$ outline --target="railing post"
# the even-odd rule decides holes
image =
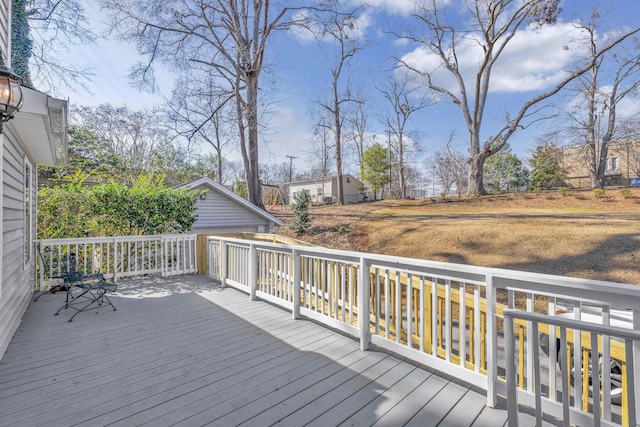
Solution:
[[[487,308],[486,319],[487,324],[486,331],[486,344],[487,382],[487,406],[494,408],[497,403],[497,392],[496,388],[497,378],[497,319],[496,296],[493,280],[493,275],[487,272],[486,279],[486,304]]]
[[[640,387],[640,341],[635,340],[633,343],[633,355],[634,377],[635,387],[637,388]],[[633,313],[633,330],[640,330],[640,310],[634,308]],[[637,417],[640,413],[640,402],[638,398],[639,393],[636,388],[635,400],[635,413]]]
[[[39,266],[38,270],[39,276],[39,281],[38,288],[37,290],[41,292],[43,288],[44,276],[44,258],[45,254],[43,253],[42,246],[40,242],[36,242],[36,247],[38,255],[39,254],[38,258],[35,263],[35,265]]]
[[[118,273],[118,252],[117,248],[118,248],[117,240],[114,236],[113,242],[114,248],[114,260],[113,258],[114,266],[114,274],[113,279],[114,283],[117,279]]]
[[[506,374],[507,398],[508,427],[518,427],[518,408],[516,384],[515,350],[515,348],[513,327],[514,329],[514,320],[510,314],[504,314],[504,335]]]
[[[292,317],[294,320],[300,318],[300,298],[301,292],[300,288],[301,276],[301,267],[300,256],[298,250],[293,249],[292,253],[293,273],[293,302]]]
[[[255,244],[251,243],[249,250],[249,268],[250,274],[249,278],[250,296],[250,300],[256,300],[256,296],[258,273],[258,263],[257,250]]]
[[[226,287],[227,269],[227,246],[226,241],[220,239],[220,264],[219,268],[220,280],[221,287]]]
[[[360,260],[357,297],[358,299],[358,324],[360,336],[360,349],[363,351],[369,349],[369,336],[370,332],[369,328],[370,320],[370,279],[369,264],[365,258],[361,256]]]

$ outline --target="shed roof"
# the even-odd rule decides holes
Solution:
[[[284,224],[281,220],[262,209],[249,202],[210,178],[206,177],[203,177],[177,187],[180,188],[193,189],[204,185],[235,202],[241,205],[247,209],[264,218],[280,226]]]

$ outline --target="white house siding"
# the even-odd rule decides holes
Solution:
[[[193,226],[191,233],[204,234],[220,233],[243,232],[266,232],[273,226],[269,221],[223,195],[213,190],[209,190],[206,195],[204,200],[198,199],[196,204],[198,217]]]
[[[0,47],[4,55],[5,66],[9,66],[11,54],[10,37],[8,37],[11,31],[10,27],[11,23],[10,14],[10,4],[11,0],[0,0]]]
[[[8,126],[4,126],[3,158],[3,231],[2,235],[3,239],[2,279],[0,283],[0,356],[4,353],[29,303],[33,290],[34,256],[29,264],[25,266],[24,253],[24,165],[25,151],[16,141]],[[32,167],[32,197],[35,201],[34,171]],[[35,210],[31,220],[35,221]]]
[[[356,203],[363,200],[363,191],[362,189],[363,183],[351,176],[343,176],[343,188],[345,203]]]
[[[329,197],[331,201],[335,202],[338,196],[337,181],[337,176],[322,178],[294,183],[289,184],[289,198],[291,204],[295,200],[293,195],[306,190],[310,196],[313,203],[324,203]],[[363,200],[363,194],[361,188],[363,184],[353,176],[349,175],[343,175],[343,191],[345,203],[355,203]],[[317,194],[319,189],[321,190],[321,195]]]

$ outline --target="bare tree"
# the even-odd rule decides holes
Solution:
[[[617,111],[618,105],[628,96],[636,95],[640,86],[640,65],[637,52],[629,52],[623,49],[617,49],[606,54],[600,54],[601,45],[606,43],[601,42],[597,34],[597,25],[590,23],[579,27],[588,33],[589,37],[588,43],[592,66],[589,72],[579,80],[577,85],[579,91],[577,112],[571,115],[578,125],[572,129],[580,137],[585,145],[585,152],[590,174],[591,188],[604,187],[609,145],[613,140],[624,138],[627,127],[622,125]],[[611,80],[605,81],[607,77],[607,67],[614,70]],[[613,64],[609,64],[608,58],[612,60]]]
[[[101,0],[102,4],[113,11],[113,26],[120,30],[123,38],[136,42],[140,53],[148,59],[131,74],[143,86],[154,87],[153,66],[156,61],[161,61],[179,70],[195,66],[211,70],[226,84],[235,101],[237,127],[249,199],[255,205],[263,207],[259,174],[259,116],[258,112],[259,100],[260,77],[265,65],[267,42],[276,30],[289,27],[291,21],[285,21],[285,16],[292,8],[274,6],[270,0],[221,0],[213,2],[205,2],[198,0],[185,0],[178,2],[168,2],[161,0]]]
[[[376,88],[388,102],[391,108],[391,112],[383,120],[383,124],[394,134],[395,138],[390,140],[395,151],[398,167],[398,180],[400,197],[403,198],[407,197],[406,186],[406,167],[405,156],[408,150],[416,148],[416,144],[406,134],[406,129],[409,119],[414,113],[423,109],[432,104],[431,100],[417,95],[410,85],[406,74],[396,77],[391,75],[381,84]]]
[[[406,60],[399,60],[401,65],[420,76],[425,87],[448,99],[461,110],[469,136],[468,177],[468,193],[486,194],[483,182],[483,166],[486,158],[500,151],[518,129],[526,125],[523,120],[531,117],[533,107],[555,95],[569,83],[592,68],[594,58],[587,59],[549,90],[539,94],[528,100],[513,114],[506,114],[505,123],[490,133],[493,137],[481,144],[483,122],[493,69],[506,48],[520,30],[531,24],[542,26],[555,23],[560,12],[560,0],[466,0],[466,15],[454,14],[455,22],[449,22],[448,8],[453,6],[439,0],[429,0],[419,5],[413,16],[422,29],[418,34],[400,36],[417,43],[439,58],[440,66],[433,70],[427,70]],[[463,74],[461,46],[468,45],[469,40],[477,42],[480,59],[474,73],[469,77]],[[617,36],[599,50],[597,59],[613,47],[639,31],[639,26]],[[456,81],[457,91],[449,90],[444,82],[438,82],[437,71],[443,71]]]
[[[448,143],[445,151],[436,152],[432,157],[432,161],[433,175],[436,182],[442,188],[442,192],[446,195],[450,194],[454,188],[457,195],[461,195],[466,188],[467,174],[466,160],[465,156],[454,149]]]
[[[92,44],[97,39],[86,17],[82,2],[75,0],[12,0],[12,44],[11,65],[17,74],[21,76],[25,85],[32,87],[36,85],[42,90],[54,94],[59,94],[61,88],[68,88],[75,91],[79,89],[89,90],[87,85],[93,73],[88,67],[70,63],[61,57],[61,51],[73,44]]]
[[[321,117],[313,130],[314,137],[311,141],[311,149],[309,153],[309,165],[308,170],[316,176],[321,176],[323,180],[327,176],[334,170],[330,163],[330,158],[335,156],[335,143],[331,143],[331,139],[334,129],[330,122],[330,118],[325,117]]]
[[[366,97],[361,91],[356,90],[355,95],[356,101],[351,104],[351,108],[346,112],[345,119],[349,126],[348,132],[353,141],[354,146],[356,151],[358,167],[358,173],[361,177],[363,168],[363,158],[366,147],[367,135],[367,127],[369,112]]]
[[[197,79],[193,72],[185,78],[179,79],[172,96],[173,102],[168,104],[169,116],[175,125],[174,130],[190,142],[199,143],[204,142],[211,146],[216,154],[216,171],[214,175],[218,183],[222,183],[223,177],[223,159],[227,149],[232,149],[236,134],[232,131],[233,125],[237,122],[232,108],[234,97],[223,87],[218,86],[215,77],[205,73],[206,79],[202,81]]]
[[[180,148],[174,142],[169,134],[168,130],[161,125],[165,119],[160,111],[150,110],[131,110],[126,107],[115,107],[105,104],[98,107],[79,107],[72,111],[70,121],[75,127],[87,130],[98,137],[103,143],[103,150],[108,152],[110,157],[115,160],[124,180],[133,180],[140,172],[153,170],[158,167],[159,158],[164,159],[165,164],[173,160],[170,158],[182,155]]]
[[[345,13],[340,10],[340,0],[326,0],[320,4],[320,9],[313,9],[314,16],[310,21],[311,25],[305,27],[322,42],[337,44],[336,58],[331,70],[330,98],[319,103],[332,117],[333,132],[335,140],[335,154],[338,192],[337,196],[339,204],[344,205],[343,172],[343,127],[345,119],[343,108],[345,104],[358,101],[353,95],[348,80],[348,68],[353,57],[364,48],[359,33],[357,15],[362,11],[363,5],[350,12]],[[343,81],[346,77],[347,81],[343,89]]]

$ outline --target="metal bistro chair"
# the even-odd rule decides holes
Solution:
[[[39,248],[38,253],[40,261],[40,268],[49,279],[55,279],[56,283],[52,284],[47,290],[38,294],[33,300],[35,303],[42,295],[49,294],[54,294],[57,292],[66,292],[68,289],[68,281],[67,283],[68,271],[77,271],[77,262],[75,254],[69,253],[61,255],[53,251],[49,248],[44,248],[44,255]]]
[[[97,273],[85,275],[76,270],[69,272],[65,281],[68,285],[65,304],[54,314],[57,315],[64,309],[72,309],[76,311],[68,321],[71,322],[75,316],[81,312],[95,308],[111,306],[115,312],[117,310],[107,295],[107,292],[115,292],[118,286],[112,281],[106,279],[102,273]]]

